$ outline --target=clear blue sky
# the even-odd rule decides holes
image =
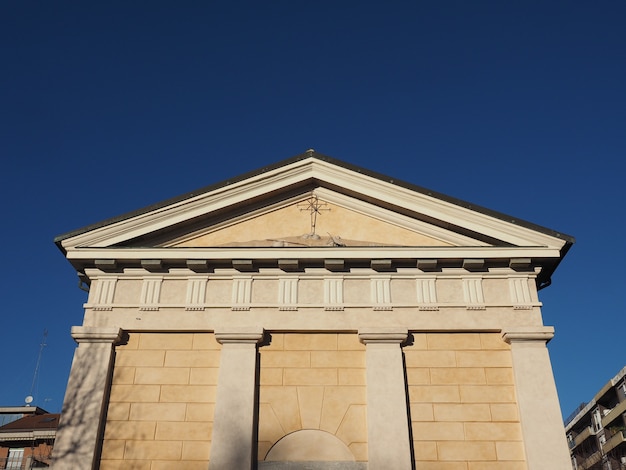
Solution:
[[[578,240],[553,277],[553,285],[541,292],[545,324],[556,326],[557,335],[549,346],[564,415],[589,398],[625,365],[626,255],[623,239],[626,197],[626,3],[622,1],[430,1],[280,1],[86,2],[11,0],[0,4],[0,134],[3,268],[1,272],[0,405],[21,405],[33,387],[36,405],[59,412],[74,348],[69,329],[81,323],[86,294],[78,289],[76,275],[52,241],[56,235],[172,197],[300,153],[312,146],[321,153],[575,236]],[[36,385],[31,386],[44,329],[49,330]]]

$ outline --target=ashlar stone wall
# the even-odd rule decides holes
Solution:
[[[178,468],[207,470],[209,458],[221,347],[212,333],[134,333],[130,332],[126,342],[116,347],[115,364],[102,449],[100,470],[161,470]]]
[[[415,463],[415,470],[527,470],[514,386],[510,347],[498,333],[413,333],[410,344],[403,348],[405,358]]]

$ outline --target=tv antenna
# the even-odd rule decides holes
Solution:
[[[38,356],[34,372],[30,392],[28,396],[25,399],[26,406],[30,406],[30,404],[34,400],[33,395],[37,381],[43,350],[46,345],[46,340],[48,332],[47,329],[44,329],[42,341],[41,342]]]

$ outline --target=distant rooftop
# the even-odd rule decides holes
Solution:
[[[5,426],[0,426],[0,433],[10,432],[11,433],[23,431],[43,430],[56,429],[59,423],[60,414],[56,413],[57,414],[45,413],[47,414],[28,415],[4,425]]]
[[[49,412],[43,409],[36,406],[11,406],[7,407],[0,407],[0,427],[17,420],[22,418],[25,416],[31,416],[36,415],[49,414]]]

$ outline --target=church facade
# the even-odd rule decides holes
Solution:
[[[71,328],[77,343],[53,456],[55,469],[267,469],[328,468],[341,469],[526,470],[571,468],[547,346],[554,329],[543,324],[538,290],[546,285],[573,242],[571,237],[353,166],[311,151],[279,163],[127,215],[59,236],[55,241],[89,289],[83,324]]]

